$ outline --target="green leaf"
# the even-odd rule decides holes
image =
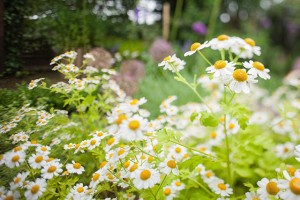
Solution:
[[[202,163],[204,163],[202,162],[206,159],[205,158],[198,155],[195,155],[193,156],[180,164],[179,167],[182,169],[189,169],[190,171],[194,170],[196,166]]]
[[[204,126],[216,127],[218,124],[219,123],[216,116],[213,114],[209,113],[205,111],[203,112],[201,112],[201,114],[200,123]]]
[[[197,112],[193,112],[190,117],[191,122],[193,122],[195,119],[199,114]]]

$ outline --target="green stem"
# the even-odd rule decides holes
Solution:
[[[231,51],[229,50],[228,49],[229,57],[230,61],[233,61],[233,56]]]
[[[221,59],[224,60],[225,60],[225,52],[223,48],[221,51],[220,49]]]
[[[211,14],[209,20],[208,29],[208,33],[206,37],[206,40],[210,39],[214,33],[215,27],[217,20],[217,18],[219,11],[221,3],[221,0],[215,0],[214,3]]]
[[[146,152],[140,148],[138,147],[133,144],[132,145],[143,153],[144,153],[152,157],[154,157],[159,160],[161,160],[159,157],[152,155]]]
[[[176,39],[178,28],[178,24],[180,23],[178,23],[182,12],[183,2],[185,0],[177,0],[176,5],[174,17],[172,23],[173,21],[172,25],[172,29],[170,37],[170,39],[174,41]]]
[[[231,171],[230,153],[230,148],[228,135],[227,130],[227,125],[226,112],[224,115],[224,131],[225,135],[226,151],[227,170],[228,180],[227,180],[228,182],[231,186],[233,188],[232,182]],[[225,105],[227,103],[226,98],[226,86],[224,86],[224,101]]]
[[[201,51],[197,51],[204,60],[211,66],[213,65],[203,54]]]
[[[213,196],[214,198],[215,194],[208,190],[206,187],[196,180],[194,179],[196,178],[193,178],[189,177],[189,179],[196,183],[198,185],[211,196]]]
[[[185,145],[175,141],[171,140],[168,140],[171,142],[177,144],[186,148],[192,151],[195,151],[199,153],[204,155],[205,156],[209,157],[215,160],[219,159],[218,158],[212,155],[208,154],[207,154],[196,149]]]
[[[155,194],[155,198],[156,197],[158,193],[164,182],[167,176],[168,175],[165,175],[161,183],[160,183],[159,187],[156,192]]]

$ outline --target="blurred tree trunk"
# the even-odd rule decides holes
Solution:
[[[0,72],[3,72],[4,70],[4,19],[3,21],[4,17],[4,5],[2,0],[0,2]]]

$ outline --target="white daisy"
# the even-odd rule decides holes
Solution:
[[[205,166],[201,164],[197,165],[195,168],[195,172],[197,175],[201,175],[205,174],[206,170],[205,171]]]
[[[222,60],[219,60],[215,62],[214,65],[210,66],[206,68],[207,73],[213,73],[213,75],[215,78],[220,77],[225,77],[227,75],[231,75],[234,70],[234,63]]]
[[[79,163],[74,161],[72,161],[72,164],[68,164],[67,163],[66,168],[69,173],[74,173],[81,174],[85,171],[83,166]]]
[[[177,198],[177,191],[170,186],[165,186],[163,189],[163,193],[164,195],[166,200],[171,200],[175,198],[176,196]]]
[[[181,191],[181,190],[185,189],[185,184],[178,179],[177,180],[173,180],[171,183],[171,187],[177,191]]]
[[[176,57],[175,53],[174,55],[163,58],[165,59],[160,63],[157,65],[160,67],[165,67],[162,69],[167,70],[169,70],[173,72],[178,72],[182,70],[183,68],[184,70],[184,66],[186,63],[182,60]]]
[[[229,88],[233,91],[237,93],[243,92],[245,93],[249,93],[250,91],[250,84],[258,82],[256,81],[254,76],[247,74],[247,72],[243,69],[235,69],[232,74],[228,77],[227,81],[231,83],[229,83]]]
[[[159,165],[160,171],[165,174],[170,175],[168,174],[173,173],[175,175],[179,175],[178,167],[176,161],[170,158],[168,159],[167,159],[161,163]]]
[[[151,168],[146,166],[142,166],[136,170],[134,174],[135,174],[133,182],[134,186],[138,189],[144,189],[151,188],[156,184],[160,182],[160,176],[159,172],[154,169]]]
[[[229,195],[233,194],[233,190],[234,189],[230,188],[229,184],[226,184],[225,185],[224,180],[218,178],[214,178],[216,179],[212,180],[209,185],[212,190],[217,194],[223,196],[221,197],[231,196]]]
[[[33,182],[29,182],[26,186],[27,190],[24,194],[27,199],[35,200],[39,198],[43,193],[46,189],[47,184],[45,179],[38,178]]]
[[[280,192],[280,188],[276,179],[272,179],[270,180],[266,178],[263,178],[263,179],[257,182],[257,184],[259,187],[257,191],[258,194],[261,199],[268,199],[269,196],[273,196],[277,199]]]
[[[10,189],[13,190],[14,190],[20,187],[21,189],[25,184],[25,180],[29,174],[29,172],[21,172],[23,173],[18,173],[17,175],[10,184]]]
[[[279,180],[278,183],[279,187],[283,189],[279,195],[280,197],[281,198],[285,200],[296,200],[300,199],[300,172],[298,169],[292,177],[291,177],[287,171],[284,171],[283,174],[285,179]]]
[[[248,192],[244,195],[246,196],[245,200],[260,200],[260,199],[257,193],[255,192]]]
[[[99,170],[93,173],[89,187],[92,188],[96,188],[96,187],[99,183],[105,179],[104,175],[105,176],[102,170]]]
[[[51,150],[51,147],[49,146],[45,146],[39,145],[38,147],[37,145],[36,151],[37,153],[45,155],[49,155]]]
[[[3,195],[0,195],[1,199],[6,200],[13,200],[17,199],[16,200],[20,199],[21,196],[18,190],[10,190],[6,191]]]
[[[254,112],[250,118],[249,120],[249,124],[265,124],[269,119],[269,114],[267,112],[259,111],[258,112]]]
[[[92,196],[93,194],[90,189],[86,186],[85,186],[81,183],[77,183],[70,191],[66,198],[68,200],[78,200],[82,199],[87,200],[92,200]]]
[[[144,137],[144,131],[146,127],[147,123],[146,119],[143,118],[138,115],[134,115],[134,116],[128,119],[123,121],[120,127],[120,132],[119,130],[120,136],[121,138],[127,141],[133,141],[142,140]]]
[[[26,154],[22,151],[15,151],[17,152],[12,151],[10,152],[8,152],[4,154],[4,163],[7,167],[11,168],[20,166],[20,164],[22,164],[25,160],[25,158]]]
[[[219,130],[214,130],[216,131],[212,131],[210,134],[210,137],[208,143],[213,146],[216,146],[220,144],[221,142],[225,137],[225,135],[223,131]]]
[[[248,69],[249,69],[248,74],[253,75],[255,77],[259,76],[260,77],[266,80],[269,79],[270,79],[270,75],[268,74],[270,71],[269,69],[265,68],[265,66],[261,63],[257,61],[253,62],[251,59],[249,62],[243,62],[243,66]]]
[[[190,51],[187,51],[184,55],[184,56],[188,56],[192,55],[197,51],[199,51],[210,46],[210,43],[207,41],[206,41],[202,44],[197,42],[192,44],[190,48]]]
[[[179,145],[174,145],[170,147],[168,151],[169,151],[170,157],[171,155],[174,159],[175,158],[176,161],[181,161],[187,153],[187,149],[186,148]]]
[[[285,159],[289,158],[293,156],[294,148],[295,147],[293,143],[289,142],[282,144],[277,144],[275,148],[276,156],[280,158]]]
[[[231,42],[230,37],[224,34],[221,35],[220,34],[217,38],[213,38],[210,42],[211,49],[216,50],[220,50],[224,49],[226,50],[230,48],[232,44],[232,40]]]
[[[63,169],[62,171],[62,164],[55,160],[49,162],[47,162],[43,167],[41,170],[42,176],[45,179],[51,179],[54,177],[52,176],[57,176],[61,173],[62,173]]]
[[[29,165],[34,169],[38,169],[42,168],[42,166],[47,162],[45,161],[49,158],[48,157],[47,155],[39,154],[33,154],[29,157],[28,161]]]

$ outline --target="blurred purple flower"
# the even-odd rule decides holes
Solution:
[[[266,17],[260,19],[260,23],[263,28],[267,29],[271,27],[272,23],[270,19]]]
[[[205,24],[201,22],[194,22],[192,25],[192,30],[197,33],[201,35],[205,35],[207,32],[207,28]]]
[[[166,57],[172,54],[173,54],[173,52],[171,44],[167,41],[161,38],[157,38],[152,44],[150,48],[149,49],[149,54],[153,59],[155,61],[158,63],[160,62]]]

